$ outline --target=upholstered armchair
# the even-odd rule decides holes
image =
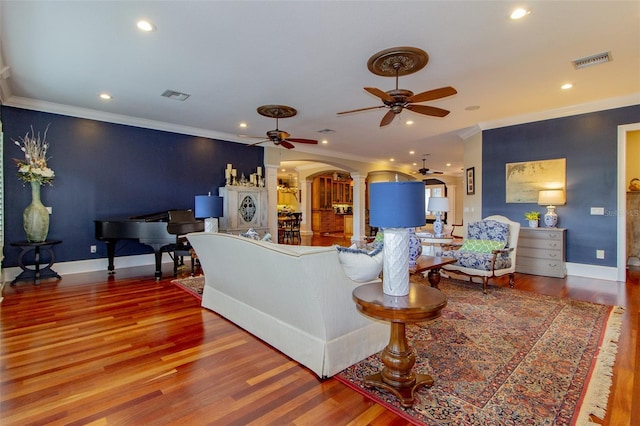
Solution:
[[[487,294],[487,285],[490,278],[509,275],[509,287],[514,288],[515,261],[520,224],[500,215],[494,215],[477,222],[469,223],[463,244],[455,250],[445,250],[441,256],[455,258],[458,262],[442,266],[443,270],[466,275],[473,281],[473,277],[482,278],[483,292]]]

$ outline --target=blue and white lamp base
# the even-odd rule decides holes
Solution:
[[[544,216],[544,222],[546,227],[556,227],[556,226],[558,222],[558,216],[555,212],[555,207],[553,206],[547,206],[548,210]]]

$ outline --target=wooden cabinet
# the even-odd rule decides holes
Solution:
[[[314,178],[312,186],[312,209],[332,209],[332,181],[331,177],[325,176],[322,176]]]
[[[342,233],[344,230],[344,215],[339,214],[335,214],[334,219],[335,220],[334,227],[334,232]]]
[[[560,228],[529,228],[521,227],[518,242],[516,257],[516,272],[562,278],[566,276],[565,251],[566,229]]]
[[[333,194],[332,195],[332,199],[334,203],[347,204],[352,204],[352,195],[353,191],[351,185],[349,181],[334,181],[332,187]]]
[[[345,215],[344,218],[344,234],[345,236],[349,236],[353,235],[353,216],[351,215]]]

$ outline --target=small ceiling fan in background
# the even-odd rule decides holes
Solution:
[[[422,174],[424,176],[431,174],[443,174],[443,172],[441,171],[434,171],[426,167],[425,160],[425,158],[423,158],[422,161],[423,165],[421,166],[423,167],[418,170],[418,173]],[[429,156],[431,154],[424,154],[423,157]]]
[[[276,119],[276,129],[266,132],[267,139],[247,145],[250,146],[255,146],[259,144],[271,141],[277,146],[282,146],[287,149],[292,149],[295,147],[292,143],[317,144],[317,140],[298,138],[291,138],[288,132],[278,129],[278,122],[279,118],[286,118],[294,116],[297,114],[297,110],[291,107],[283,105],[265,105],[257,108],[257,112],[261,115]]]
[[[420,49],[412,47],[397,47],[378,52],[370,58],[367,64],[368,68],[372,73],[383,76],[395,76],[396,82],[396,89],[385,92],[380,89],[366,86],[364,90],[382,99],[383,105],[352,110],[336,113],[339,115],[381,108],[389,108],[388,112],[384,115],[380,123],[380,127],[390,124],[396,116],[406,109],[421,114],[430,116],[441,117],[448,115],[450,111],[440,108],[415,104],[423,102],[434,100],[457,94],[457,90],[449,86],[414,94],[412,91],[398,88],[399,76],[411,74],[423,68],[428,62],[429,58],[427,53]]]

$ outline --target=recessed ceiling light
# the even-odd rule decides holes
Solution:
[[[465,110],[470,111],[474,111],[480,109],[480,106],[474,105],[470,106],[469,106],[465,108]]]
[[[530,11],[526,9],[522,8],[517,8],[511,13],[510,18],[513,20],[517,20],[522,18],[530,14]]]
[[[324,144],[328,144],[328,140],[324,139],[326,140],[322,140],[321,143]]]
[[[411,150],[410,152],[409,150],[409,154],[413,155],[414,153],[415,155],[415,151]]]
[[[283,168],[282,170],[281,168],[281,172],[285,172],[287,170]]]
[[[247,123],[241,122],[239,125],[239,127],[243,128],[247,128]]]
[[[406,123],[406,125],[410,125],[414,124],[414,121],[412,120],[407,120]]]
[[[390,158],[389,161],[393,162],[396,160],[394,158]]]
[[[573,86],[573,84],[571,83],[566,83],[561,86],[562,91],[563,90],[567,90],[572,88]]]
[[[107,93],[102,93],[98,96],[103,100],[110,100],[112,99],[111,95],[110,95]]]
[[[156,30],[156,26],[152,23],[149,21],[145,20],[141,20],[137,22],[137,27],[142,31],[147,32],[151,32]]]
[[[446,166],[449,167],[451,166],[451,163],[446,163]]]

